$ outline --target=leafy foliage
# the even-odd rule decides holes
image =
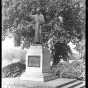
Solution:
[[[14,77],[12,78],[16,77],[21,76],[21,75],[25,70],[26,67],[25,64],[23,64],[19,62],[15,63],[14,63],[7,66],[2,69],[2,77],[4,78],[8,77],[6,78],[11,77],[11,78]]]
[[[58,30],[57,32],[59,33],[58,36],[57,35],[57,33],[54,33],[51,37],[53,36],[53,35],[57,36],[58,41],[59,40],[59,36],[63,37],[64,34],[65,37],[63,39],[67,36],[65,35],[69,35],[68,39],[69,38],[70,39],[74,37],[76,37],[80,39],[81,39],[82,33],[83,31],[84,33],[85,27],[85,17],[84,13],[85,9],[84,7],[80,7],[80,3],[84,3],[83,2],[78,0],[79,1],[72,0],[68,1],[70,0],[3,0],[2,3],[3,10],[2,11],[3,17],[2,22],[3,30],[4,32],[2,33],[6,33],[8,28],[15,27],[10,30],[10,31],[15,30],[14,32],[19,35],[22,36],[27,37],[31,37],[29,36],[32,32],[29,33],[29,31],[33,28],[26,26],[29,25],[30,25],[32,20],[29,16],[31,13],[31,11],[33,11],[35,15],[37,8],[40,8],[41,13],[43,14],[45,19],[45,23],[42,27],[46,26],[46,31],[49,28],[55,32],[57,30]],[[60,22],[59,16],[61,16],[63,19],[63,23]],[[60,34],[62,34],[60,30],[61,29],[63,29],[65,33],[62,35]],[[52,32],[51,30],[48,35],[48,39],[51,38],[49,37],[52,33]],[[25,26],[22,24],[26,23]],[[27,36],[23,36],[25,35],[27,34]]]

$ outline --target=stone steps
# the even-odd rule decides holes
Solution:
[[[83,82],[78,81],[73,83],[72,83],[65,86],[66,87],[60,87],[63,88],[78,88],[78,86],[80,86],[82,87],[83,85],[82,86]],[[81,87],[79,87],[79,88],[80,88]]]
[[[47,82],[47,85],[50,86],[51,86],[52,84],[53,88],[85,88],[85,81],[82,81],[74,79],[60,78],[58,78],[58,79]]]
[[[85,83],[83,81],[83,83],[73,88],[85,88]]]
[[[85,83],[82,81],[76,80],[71,81],[69,82],[58,86],[58,88],[85,88]]]

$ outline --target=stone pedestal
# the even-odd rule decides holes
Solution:
[[[53,72],[51,71],[50,66],[50,60],[51,62],[50,54],[48,49],[43,47],[42,45],[33,45],[29,47],[31,48],[27,51],[26,60],[26,69],[24,73],[22,74],[21,79],[25,80],[40,81],[46,81],[57,78]]]

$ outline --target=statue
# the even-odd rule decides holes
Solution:
[[[30,16],[33,18],[33,22],[34,26],[33,26],[35,31],[34,42],[35,43],[40,43],[41,33],[41,24],[44,23],[44,18],[43,14],[41,14],[39,10],[37,10],[37,14]]]

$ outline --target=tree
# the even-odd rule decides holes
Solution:
[[[83,29],[83,27],[85,24],[85,15],[83,15],[84,7],[83,8],[81,7],[80,6],[81,1],[77,0],[79,1],[72,0],[68,1],[70,0],[3,0],[2,3],[3,10],[2,11],[3,17],[2,22],[3,30],[5,33],[8,28],[14,27],[17,32],[19,31],[21,35],[22,28],[23,29],[27,31],[26,28],[27,30],[27,25],[29,25],[32,19],[29,16],[33,8],[34,9],[36,13],[36,9],[39,8],[40,8],[41,11],[44,16],[46,22],[45,22],[46,24],[45,25],[47,30],[49,27],[54,31],[55,29],[55,25],[58,25],[57,27],[57,29],[60,29],[60,27],[65,31],[67,35],[69,35],[70,40],[73,37],[81,38],[82,30],[86,28],[84,27]],[[60,15],[63,19],[63,24],[64,25],[60,26],[59,25],[60,24],[61,24],[59,18],[58,18]],[[28,22],[24,28],[23,22]],[[21,26],[19,29],[18,26],[21,25]],[[58,23],[59,23],[59,24],[56,24]],[[23,24],[23,28],[22,26]],[[31,29],[30,27],[29,29]],[[52,34],[52,31],[51,32]]]

